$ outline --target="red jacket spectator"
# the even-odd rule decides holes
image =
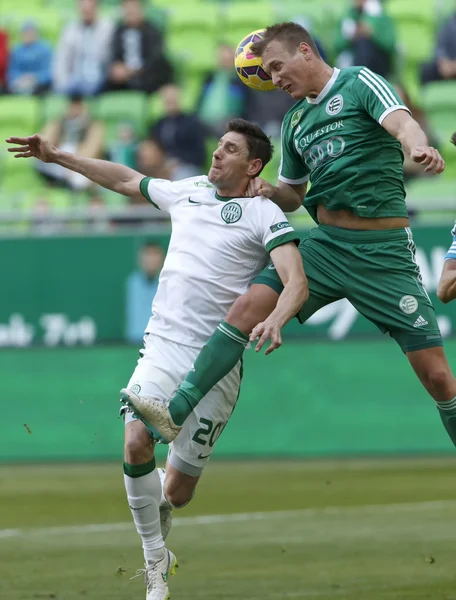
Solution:
[[[0,89],[4,89],[6,82],[6,75],[8,60],[8,37],[6,32],[0,29]]]

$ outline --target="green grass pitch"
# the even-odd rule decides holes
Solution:
[[[196,600],[456,600],[456,459],[342,461],[213,463],[207,468],[191,506],[175,513],[175,524],[167,541],[180,560],[179,573],[169,581],[173,600]],[[27,466],[0,466],[0,599],[5,600],[134,600],[146,598],[141,578],[130,580],[142,563],[142,553],[124,495],[121,465],[89,465]]]

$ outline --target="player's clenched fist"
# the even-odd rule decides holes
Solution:
[[[13,144],[16,146],[8,148],[8,151],[14,154],[16,158],[27,158],[34,157],[44,162],[53,162],[57,153],[57,148],[54,146],[47,140],[38,134],[26,137],[10,137],[5,141],[9,144]]]
[[[271,198],[274,192],[274,186],[267,181],[259,177],[257,177],[250,181],[248,186],[246,195],[249,197],[261,196],[261,195],[266,197]]]
[[[442,173],[445,167],[445,163],[439,152],[435,148],[427,146],[419,146],[414,148],[413,148],[410,155],[413,161],[426,167],[424,172],[432,172],[434,174],[438,174]]]

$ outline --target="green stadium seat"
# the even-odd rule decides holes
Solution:
[[[202,72],[212,69],[216,63],[217,42],[220,31],[219,17],[220,9],[218,5],[186,4],[178,7],[174,7],[169,11],[168,16],[166,42],[167,49],[179,72]]]
[[[0,129],[4,132],[6,128],[9,132],[9,136],[14,135],[30,135],[36,132],[39,124],[39,118],[40,110],[39,101],[36,97],[18,96],[0,96]]]
[[[93,116],[104,123],[106,130],[106,136],[109,142],[116,137],[116,132],[117,128],[120,123],[130,123],[133,127],[137,135],[142,135],[145,125],[147,105],[147,96],[145,93],[133,91],[124,91],[120,92],[111,92],[103,94],[93,105]]]
[[[8,15],[5,11],[5,25],[11,37],[10,41],[10,45],[16,44],[20,39],[20,32],[24,21],[32,19],[37,25],[41,37],[53,45],[57,43],[61,33],[63,24],[62,15],[60,11],[56,9],[38,7],[34,10],[28,10],[28,2],[21,6],[26,6],[27,10],[18,12],[17,10]],[[5,10],[2,8],[2,12]]]
[[[433,128],[443,141],[447,139],[456,128],[456,81],[443,81],[428,84],[422,88],[422,97],[423,107]]]
[[[245,36],[253,31],[264,28],[270,25],[274,22],[274,14],[271,1],[263,1],[253,0],[253,1],[242,5],[242,9],[237,3],[232,3],[227,5],[223,13],[223,30],[220,36],[226,42],[236,47]]]
[[[43,97],[41,102],[40,111],[40,118],[42,125],[52,120],[58,119],[64,114],[66,107],[68,103],[68,99],[65,96],[56,94],[50,94]]]
[[[431,211],[452,210],[453,212],[456,204],[456,189],[453,181],[449,181],[442,177],[423,177],[412,180],[407,186],[407,201],[410,208],[429,212]]]

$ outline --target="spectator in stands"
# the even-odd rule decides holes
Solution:
[[[7,85],[9,93],[26,94],[38,94],[49,89],[51,82],[52,49],[49,43],[39,39],[37,27],[33,21],[28,21],[24,23],[21,32],[22,42],[15,47],[12,52],[10,57],[7,74]]]
[[[456,79],[456,11],[445,21],[438,34],[434,60],[430,63],[424,64],[421,69],[421,80],[423,84],[438,80]]]
[[[229,45],[221,43],[218,50],[218,64],[214,71],[208,74],[204,82],[198,104],[198,114],[203,123],[210,129],[212,135],[219,137],[225,133],[225,128],[228,121],[235,116],[246,117],[246,107],[249,90],[241,81],[233,68],[234,56],[234,49]]]
[[[396,40],[394,21],[384,12],[381,2],[377,0],[354,0],[353,5],[341,22],[339,34],[335,47],[335,51],[339,56],[338,63],[340,67],[359,65],[365,66],[382,76],[389,77],[392,71]]]
[[[58,120],[49,122],[45,127],[43,134],[51,143],[65,151],[71,152],[89,158],[98,158],[102,157],[104,142],[103,127],[101,123],[92,120],[86,104],[81,95],[72,95],[65,114]],[[85,190],[92,184],[89,180],[80,174],[66,169],[57,164],[37,162],[37,169],[45,178],[54,183],[76,190]]]
[[[159,277],[164,261],[164,252],[161,246],[152,241],[146,241],[140,250],[138,258],[138,265],[139,269],[130,274],[127,279],[126,290],[126,338],[128,342],[136,344],[140,343],[143,339],[145,330],[151,314],[151,306],[157,290]]]
[[[112,43],[111,54],[112,60],[109,71],[109,89],[128,89],[142,91],[149,93],[155,92],[164,85],[171,83],[173,79],[173,68],[165,56],[162,34],[156,26],[145,19],[143,8],[140,0],[123,0],[123,21],[119,23],[115,31]]]
[[[80,20],[67,26],[63,32],[55,53],[53,76],[54,88],[56,92],[66,94],[78,94],[84,96],[94,95],[101,91],[106,81],[106,72],[109,62],[109,55],[113,30],[113,24],[109,21],[98,17],[98,0],[78,0]]]
[[[160,142],[156,139],[150,137],[139,144],[137,154],[137,168],[143,175],[160,179],[175,180],[174,173],[175,162],[167,157],[166,153]]]
[[[0,29],[0,94],[6,90],[6,76],[8,61],[8,36],[5,30]]]
[[[109,144],[108,153],[109,160],[113,162],[122,164],[131,168],[136,169],[137,165],[136,154],[137,156],[137,141],[134,129],[131,123],[125,122],[118,124],[116,132],[116,139]]]
[[[205,128],[197,116],[183,112],[180,103],[180,89],[174,85],[169,85],[162,88],[161,93],[166,115],[150,128],[150,136],[159,141],[166,153],[174,162],[173,179],[181,179],[198,175],[205,168],[206,156],[205,140],[206,136]]]

